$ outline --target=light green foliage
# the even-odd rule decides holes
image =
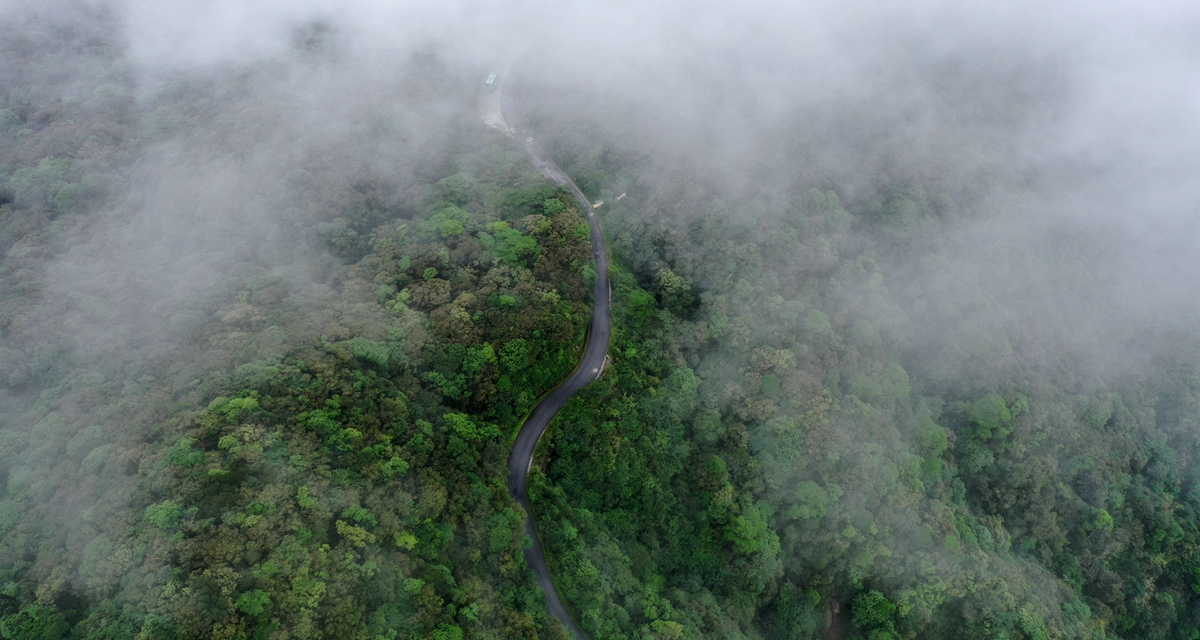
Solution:
[[[432,633],[433,640],[463,640],[464,636],[464,631],[457,625],[444,623],[440,625]]]
[[[148,522],[157,528],[166,530],[175,526],[181,514],[181,508],[179,504],[172,500],[165,500],[159,503],[151,505],[145,509],[145,517]]]
[[[362,507],[357,505],[346,508],[341,514],[342,518],[353,521],[354,523],[366,526],[370,528],[377,526],[377,521],[374,515]]]
[[[683,289],[686,285],[685,280],[670,268],[666,268],[659,271],[657,276],[660,290],[664,295],[668,295],[676,293]]]
[[[439,180],[435,186],[437,194],[444,200],[457,206],[461,206],[472,200],[480,188],[480,182],[470,175],[465,173],[458,173]]]
[[[907,399],[911,390],[910,380],[904,369],[898,364],[893,362],[888,364],[884,371],[883,378],[881,385],[881,392],[885,397],[895,401],[901,401]]]
[[[91,425],[81,430],[72,437],[66,446],[66,452],[69,457],[77,458],[88,453],[105,442],[106,436],[103,429],[96,425]]]
[[[460,437],[467,441],[471,441],[497,437],[500,431],[493,425],[485,424],[478,427],[469,415],[458,413],[447,413],[443,417],[449,427]]]
[[[195,442],[195,438],[183,437],[176,444],[173,449],[168,453],[168,461],[185,468],[191,468],[203,462],[204,456],[201,451],[194,450],[192,446]]]
[[[885,396],[881,385],[870,377],[859,373],[854,373],[850,378],[848,389],[848,393],[855,396],[861,400],[870,404],[877,404],[881,402]]]
[[[484,343],[483,345],[472,347],[468,350],[464,358],[463,365],[464,371],[470,375],[475,375],[480,373],[486,364],[498,364],[498,359],[494,350],[490,343]]]
[[[132,554],[130,549],[114,541],[105,534],[100,534],[94,538],[84,547],[78,572],[85,584],[94,589],[106,589],[115,586],[132,564]]]
[[[502,309],[510,309],[516,306],[517,300],[515,297],[509,295],[496,293],[489,297],[488,302],[489,306],[491,306]]]
[[[509,226],[506,222],[501,221],[487,224],[487,229],[490,235],[486,238],[480,237],[481,243],[490,250],[501,260],[510,266],[522,266],[536,257],[541,250],[536,240]]]
[[[527,366],[528,360],[528,349],[527,342],[523,339],[518,338],[507,342],[501,347],[499,358],[500,363],[508,372],[516,372]]]
[[[712,455],[705,463],[704,469],[708,476],[718,483],[723,483],[728,476],[728,464],[718,455]]]
[[[425,584],[424,580],[417,578],[408,578],[404,580],[403,589],[408,595],[413,596],[420,594]]]
[[[395,535],[394,541],[397,547],[410,551],[416,547],[418,540],[415,536],[407,532],[400,532]]]
[[[821,217],[831,230],[838,232],[848,231],[852,223],[852,216],[843,209],[840,199],[837,194],[832,191],[823,192],[817,189],[810,189],[806,194],[807,206]]]
[[[297,487],[296,497],[298,505],[303,509],[313,509],[318,505],[318,501],[310,495],[310,491],[308,487],[304,486]]]
[[[83,199],[84,189],[82,185],[75,183],[63,185],[51,199],[52,204],[56,210],[62,213],[69,212],[77,208]]]
[[[444,220],[438,224],[438,233],[442,234],[442,238],[453,238],[457,235],[462,235],[462,232],[467,230],[462,227],[462,222],[455,220]]]
[[[369,544],[376,543],[376,536],[363,527],[352,525],[342,520],[335,520],[335,527],[337,534],[345,539],[346,543],[353,547],[362,548]]]
[[[352,255],[361,242],[360,234],[350,226],[350,221],[343,217],[338,217],[329,222],[319,223],[317,227],[319,236],[341,255]]]
[[[546,200],[543,207],[546,215],[551,216],[562,212],[566,208],[562,201],[556,198]]]
[[[1097,530],[1111,532],[1115,525],[1114,519],[1108,511],[1104,509],[1096,509],[1092,521],[1084,524],[1083,529],[1085,531]]]
[[[725,539],[733,543],[734,549],[739,553],[747,555],[753,554],[763,547],[778,546],[777,537],[775,533],[769,529],[760,507],[751,505],[743,509],[742,514],[734,517],[725,529]]]
[[[251,396],[244,396],[231,399],[220,397],[215,398],[208,406],[208,413],[217,419],[229,423],[236,422],[244,416],[259,411],[260,407],[256,398]]]
[[[453,238],[463,234],[466,230],[466,224],[470,218],[469,214],[456,206],[449,206],[439,210],[432,215],[429,220],[421,225],[421,229],[428,234],[435,230],[443,238]]]
[[[798,484],[794,492],[794,496],[796,503],[788,512],[791,517],[814,519],[824,517],[829,507],[829,496],[827,492],[813,481],[804,481]]]
[[[515,533],[523,530],[521,518],[510,508],[492,516],[488,521],[489,529],[489,541],[490,551],[496,553],[512,547]]]
[[[693,432],[696,440],[701,443],[713,445],[722,435],[724,430],[721,421],[721,417],[718,412],[711,410],[701,410],[696,412],[693,418]]]
[[[354,450],[358,446],[358,442],[363,438],[362,432],[357,429],[351,427],[347,427],[336,432],[333,436],[328,439],[329,444],[333,445],[338,451],[347,452]]]
[[[66,187],[72,161],[66,158],[47,157],[41,159],[35,167],[27,167],[16,170],[7,182],[7,187],[14,195],[18,203],[30,205],[49,201]]]
[[[935,457],[939,456],[948,448],[949,444],[945,429],[938,425],[932,420],[927,417],[924,417],[919,420],[917,431],[917,438],[920,445],[927,457]]]
[[[333,413],[324,409],[317,409],[301,417],[307,429],[314,431],[319,434],[326,437],[331,436],[339,431],[342,425],[335,419]]]
[[[362,360],[373,363],[381,367],[387,367],[389,362],[390,352],[387,344],[378,342],[361,337],[355,337],[343,343],[353,356]]]
[[[476,440],[481,438],[479,430],[468,415],[457,413],[447,413],[443,417],[447,424],[461,437],[467,440]]]
[[[425,380],[433,384],[444,397],[450,400],[457,400],[461,399],[466,388],[467,380],[465,375],[461,374],[451,377],[447,377],[441,373],[436,371],[431,371],[424,375]]]
[[[683,626],[677,622],[661,620],[654,620],[650,626],[657,640],[681,640],[684,636],[685,630]]]
[[[645,325],[650,322],[656,310],[656,304],[653,296],[646,292],[640,289],[634,289],[628,293],[627,301],[631,314],[631,318],[636,325]]]
[[[584,265],[581,269],[581,275],[584,285],[589,288],[593,287],[599,276],[595,269],[589,265]]]
[[[269,613],[271,608],[271,600],[269,594],[259,589],[254,589],[239,596],[235,604],[238,610],[248,615],[256,618],[260,618]]]
[[[1001,395],[992,394],[977,401],[970,406],[968,418],[976,427],[975,433],[978,438],[985,441],[995,437],[1004,437],[1010,432],[1009,425],[1012,419],[1012,415]]]
[[[937,424],[931,418],[923,417],[918,420],[915,436],[917,445],[915,450],[924,458],[923,469],[926,473],[935,474],[940,472],[943,464],[942,456],[949,446],[949,440],[945,429]]]
[[[815,340],[825,341],[833,339],[835,335],[828,316],[824,312],[814,309],[806,314],[804,318],[803,325],[804,330]]]
[[[780,379],[776,376],[768,374],[763,376],[761,383],[761,388],[763,395],[772,398],[776,397],[779,395],[781,383]]]
[[[963,548],[963,543],[958,537],[952,534],[949,534],[944,537],[943,542],[946,549],[952,554],[956,555],[962,552]]]
[[[397,456],[393,456],[382,466],[381,470],[388,479],[407,474],[410,468],[409,462]]]
[[[856,626],[864,630],[883,629],[890,630],[894,623],[893,619],[896,612],[896,606],[882,593],[876,590],[870,590],[855,597],[851,605],[852,622]]]

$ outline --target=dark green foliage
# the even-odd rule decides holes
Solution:
[[[908,260],[920,261],[931,284],[955,278],[937,270],[942,206],[919,186],[882,185],[879,192],[846,203],[833,192],[792,184],[793,201],[764,184],[764,202],[738,203],[766,233],[755,232],[730,212],[696,213],[720,192],[694,194],[651,162],[573,153],[571,132],[563,128],[560,154],[579,176],[597,169],[626,177],[643,192],[604,206],[602,216],[621,267],[613,273],[614,331],[607,374],[568,405],[550,431],[533,503],[559,587],[591,637],[910,638],[1194,638],[1198,626],[1200,532],[1194,461],[1197,344],[1185,338],[1163,349],[1172,364],[1118,383],[1074,372],[1069,380],[1046,346],[1003,325],[1014,314],[978,290],[961,297],[888,280]],[[905,345],[906,336],[927,329],[903,324],[920,305],[963,315],[960,325],[943,332],[936,358]],[[699,301],[688,305],[669,294],[687,287]]]
[[[0,636],[8,640],[58,640],[67,636],[70,626],[62,613],[52,606],[43,606],[36,604],[31,604],[24,607],[17,613],[3,617],[0,621]]]
[[[445,163],[427,173],[428,156],[400,170],[364,140],[343,140],[319,153],[357,155],[343,166],[320,156],[255,176],[257,184],[233,188],[223,204],[235,211],[237,224],[205,226],[209,210],[185,212],[186,225],[215,236],[187,251],[208,269],[195,287],[140,313],[152,292],[106,287],[104,282],[154,282],[141,254],[180,252],[153,244],[130,247],[131,272],[121,272],[120,259],[87,262],[97,247],[138,227],[138,201],[164,219],[179,214],[129,181],[131,156],[152,164],[156,148],[215,131],[213,163],[244,154],[272,135],[263,120],[213,120],[275,81],[251,71],[250,76],[180,77],[135,103],[124,77],[70,114],[91,155],[77,154],[82,138],[60,153],[59,127],[29,130],[11,101],[34,100],[53,119],[57,95],[32,97],[14,85],[0,90],[0,253],[0,333],[0,476],[0,636],[7,638],[410,638],[564,638],[558,623],[547,615],[523,559],[523,516],[504,484],[509,438],[539,396],[575,367],[589,316],[585,269],[592,263],[583,218],[569,197],[536,176],[518,146],[459,115],[432,145]],[[37,75],[71,30],[50,31],[27,43],[35,62],[14,72]],[[74,286],[43,294],[35,277],[56,260]],[[79,327],[103,327],[105,335],[74,336]],[[362,164],[388,167],[387,171],[344,170]],[[111,270],[86,277],[89,263]],[[103,43],[101,33],[76,35]],[[408,144],[391,137],[387,149]]]

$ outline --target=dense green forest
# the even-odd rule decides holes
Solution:
[[[479,69],[455,65],[426,49],[386,68],[347,55],[323,24],[297,28],[287,54],[251,63],[145,77],[132,63],[116,11],[67,1],[0,27],[0,616],[0,638],[158,638],[566,639],[524,563],[523,513],[505,489],[509,442],[538,397],[569,373],[583,350],[594,277],[586,224],[569,192],[544,183],[517,142],[479,122]],[[970,176],[870,167],[867,177],[823,170],[804,146],[773,148],[771,160],[787,166],[740,190],[613,124],[587,90],[529,82],[526,118],[554,159],[596,200],[612,253],[613,336],[606,373],[569,403],[545,436],[530,482],[537,522],[560,593],[591,639],[922,638],[1200,638],[1200,351],[1193,336],[1164,329],[1135,335],[1148,365],[1117,371],[1090,365],[1059,332],[1012,273],[997,273],[989,288],[955,266],[959,226],[984,191]],[[1095,274],[1098,298],[1109,256],[1084,233],[1049,245],[1065,272]],[[978,109],[976,115],[997,128],[1014,116]],[[1003,243],[977,249],[981,257],[1013,250]],[[574,104],[543,97],[574,90]]]
[[[873,176],[843,201],[838,183],[810,164],[799,180],[773,187],[754,184],[741,202],[730,202],[726,185],[698,170],[682,176],[675,157],[656,158],[628,143],[630,126],[587,123],[551,98],[535,118],[558,136],[546,146],[585,187],[613,202],[603,218],[621,269],[613,278],[618,309],[609,373],[572,403],[552,427],[535,506],[560,585],[588,631],[596,638],[787,637],[920,638],[1200,638],[1200,515],[1194,461],[1200,381],[1195,336],[1164,325],[1134,337],[1148,365],[1105,375],[1027,306],[1005,303],[1013,273],[995,273],[989,291],[954,266],[955,223],[971,211],[935,188],[957,189],[965,200],[977,186]],[[1111,274],[1111,255],[1081,232],[1052,244],[1052,259],[1084,273]],[[649,201],[611,200],[625,190],[649,194]],[[1086,293],[1102,297],[1103,277],[1083,282]],[[980,258],[1013,246],[975,247]],[[810,161],[801,148],[789,161],[802,168]]]
[[[163,180],[179,180],[178,174],[153,175],[166,152],[183,155],[189,172],[220,161],[255,173],[254,149],[282,133],[247,107],[264,98],[257,85],[282,98],[277,68],[237,69],[216,77],[181,77],[138,99],[101,14],[90,33],[7,31],[5,59],[22,59],[3,98],[3,312],[4,429],[0,431],[5,489],[0,514],[0,634],[7,638],[230,638],[565,637],[557,621],[547,617],[522,557],[523,519],[504,484],[509,440],[537,397],[572,369],[584,340],[592,269],[586,225],[569,194],[543,183],[514,142],[479,125],[470,109],[446,114],[437,149],[400,177],[370,168],[372,152],[405,142],[385,101],[360,114],[370,125],[249,186],[209,173],[204,177],[239,193],[223,201],[199,192],[201,207],[238,206],[230,218],[173,235],[160,212],[143,209]],[[152,269],[174,270],[180,253],[192,257],[180,274],[182,291],[157,291]],[[319,71],[320,60],[290,60],[296,89]],[[448,73],[429,61],[414,66],[410,87]],[[303,94],[292,93],[274,107],[275,117],[303,110]],[[55,73],[76,75],[85,64],[95,74],[63,90]],[[70,46],[67,66],[54,58]]]

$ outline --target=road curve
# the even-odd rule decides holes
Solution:
[[[503,117],[515,139],[523,144],[534,165],[543,176],[560,186],[569,188],[585,212],[589,226],[592,251],[598,276],[593,288],[594,307],[583,358],[568,378],[544,396],[522,425],[513,444],[508,467],[508,486],[510,494],[526,511],[526,531],[534,544],[524,552],[525,559],[547,597],[547,610],[567,627],[577,640],[587,640],[585,636],[566,610],[552,581],[534,521],[527,493],[528,476],[539,440],[553,418],[574,394],[599,376],[604,367],[610,338],[611,291],[608,274],[608,254],[599,221],[591,204],[581,191],[544,152],[520,121],[514,99],[509,92],[501,95]]]

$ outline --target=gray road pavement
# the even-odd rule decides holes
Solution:
[[[527,495],[528,476],[539,439],[543,435],[552,419],[574,394],[599,376],[603,370],[610,338],[611,291],[608,274],[608,254],[599,221],[591,204],[580,190],[545,153],[520,121],[515,99],[510,89],[501,96],[503,117],[516,140],[523,144],[534,165],[542,175],[556,184],[570,189],[585,212],[589,226],[592,251],[598,277],[593,288],[594,306],[584,356],[577,367],[567,379],[543,397],[522,426],[514,442],[509,462],[508,490],[527,512],[526,529],[533,541],[533,546],[525,551],[525,559],[547,597],[547,607],[551,614],[563,622],[578,640],[587,639],[569,615],[558,594],[548,569]]]

